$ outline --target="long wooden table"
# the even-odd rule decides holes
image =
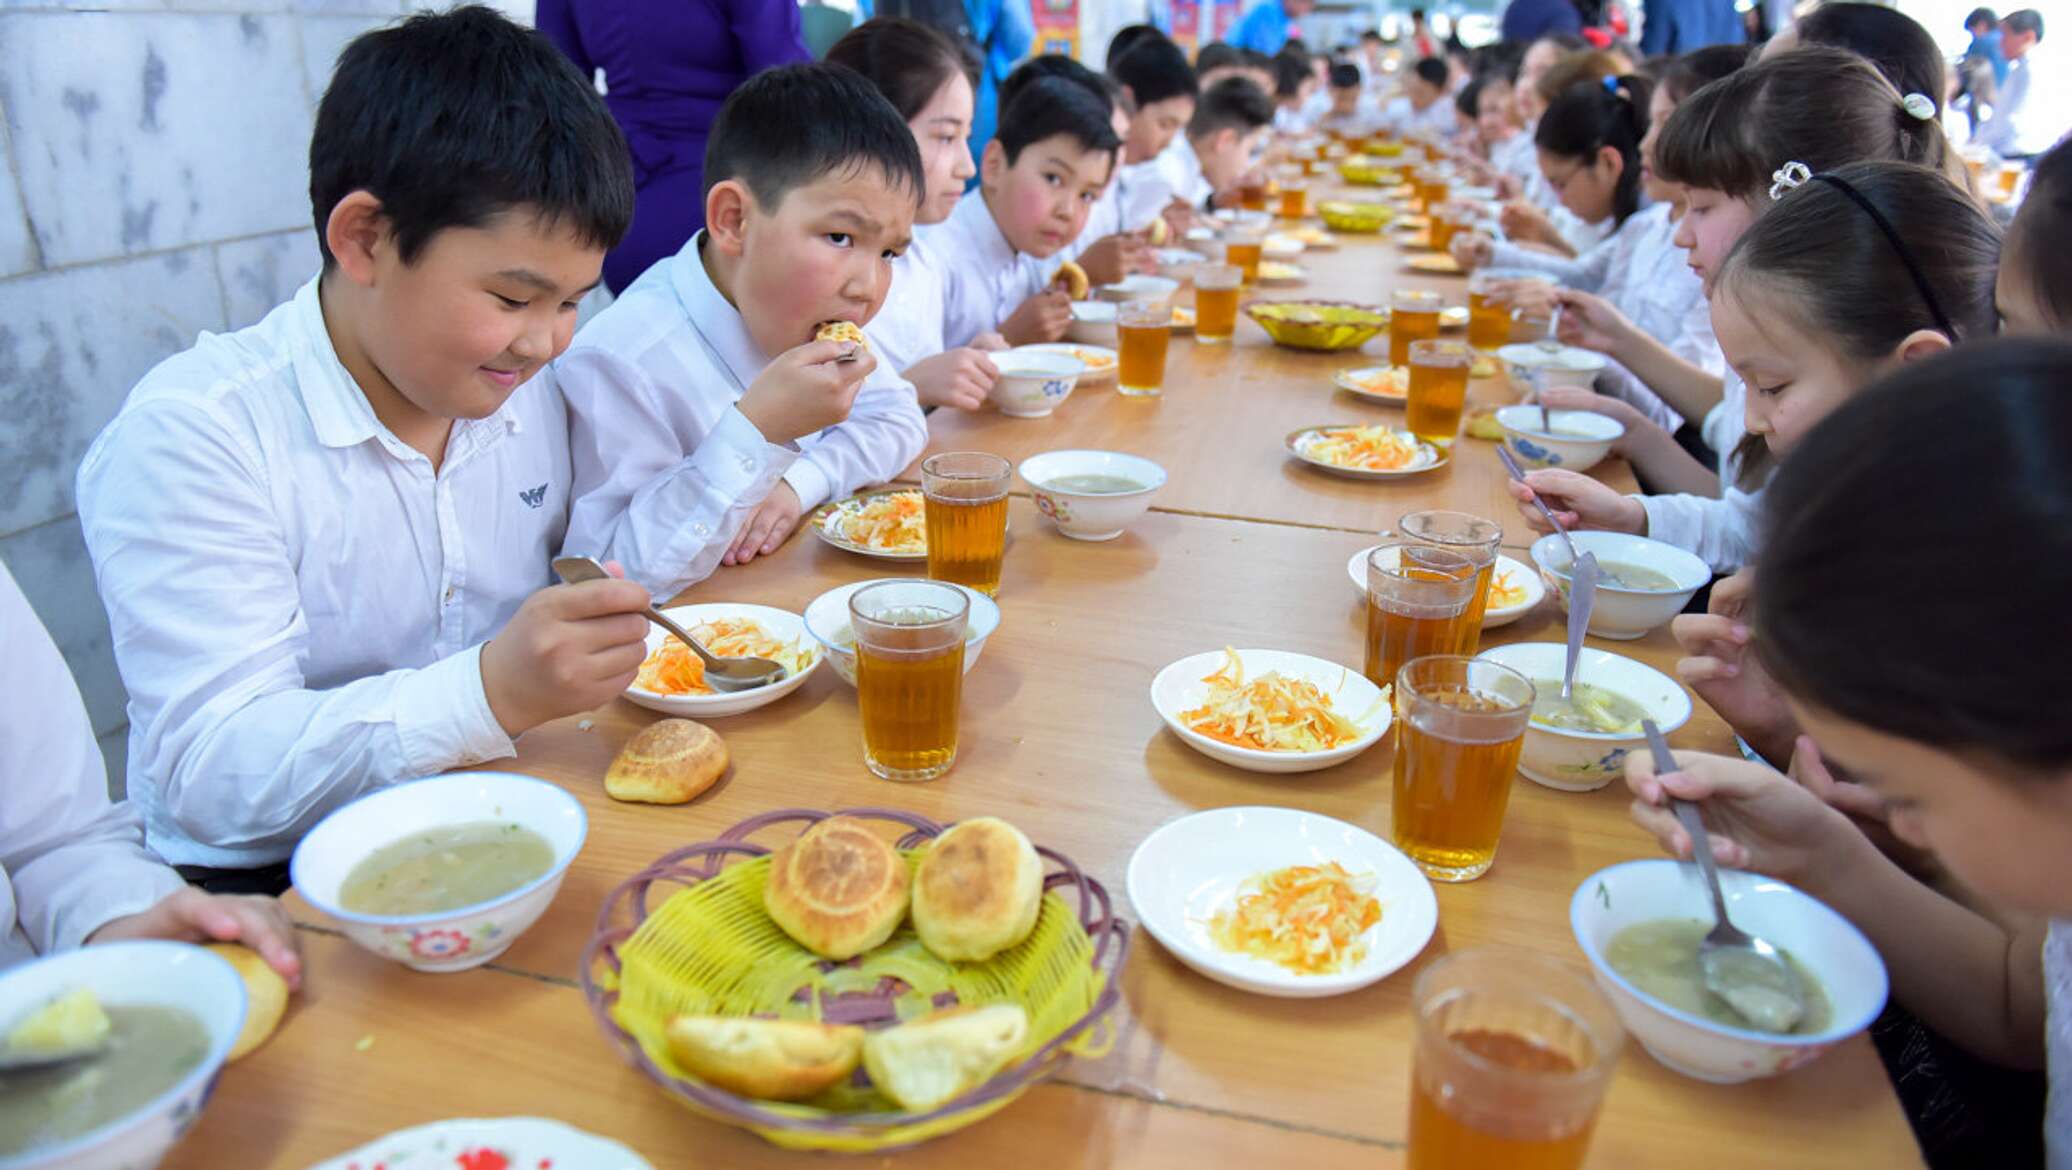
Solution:
[[[397,1127],[450,1116],[530,1113],[558,1118],[627,1142],[658,1166],[778,1166],[803,1159],[685,1111],[621,1062],[599,1034],[572,980],[605,892],[659,855],[771,808],[897,805],[940,820],[999,814],[1073,858],[1119,896],[1129,854],[1152,829],[1189,811],[1245,804],[1291,805],[1388,833],[1388,745],[1320,774],[1276,777],[1235,770],[1193,752],[1164,730],[1146,695],[1151,675],[1174,658],[1227,644],[1292,649],[1358,665],[1363,615],[1344,562],[1404,511],[1441,504],[1502,519],[1512,546],[1530,539],[1511,511],[1491,445],[1463,439],[1447,471],[1387,485],[1330,479],[1286,459],[1280,436],[1301,423],[1388,415],[1329,389],[1328,372],[1347,360],[1272,348],[1248,321],[1232,347],[1176,342],[1163,400],[1125,402],[1106,387],[1080,391],[1048,421],[937,413],[934,448],[989,449],[1013,458],[1061,446],[1107,446],[1153,457],[1172,474],[1156,508],[1113,543],[1064,540],[1025,498],[1013,501],[1000,627],[966,684],[957,768],[930,785],[888,785],[863,769],[854,692],[828,670],[768,708],[717,722],[736,760],[726,780],[687,807],[624,806],[603,796],[600,777],[615,751],[654,716],[623,701],[533,731],[505,767],[554,780],[580,797],[590,815],[590,838],[546,916],[491,966],[454,976],[418,975],[357,951],[291,894],[290,907],[308,927],[309,985],[277,1037],[226,1075],[214,1102],[169,1167],[302,1167]],[[1326,1000],[1277,1000],[1241,993],[1192,974],[1139,929],[1124,976],[1118,1045],[975,1128],[874,1162],[879,1165],[1388,1167],[1403,1159],[1410,1048],[1409,985],[1425,962],[1459,947],[1493,945],[1577,958],[1565,911],[1573,887],[1595,868],[1655,851],[1626,817],[1622,790],[1562,794],[1519,780],[1494,869],[1477,883],[1439,886],[1440,930],[1418,962],[1367,990]],[[1915,1165],[1919,1155],[1870,1045],[1860,1037],[1790,1076],[1736,1087],[1706,1086],[1668,1072],[1632,1045],[1622,1060],[1589,1159],[1593,1167],[1672,1165],[1700,1148],[1709,1166]],[[686,593],[685,600],[750,600],[797,610],[825,589],[899,568],[841,553],[806,535],[764,560],[724,571]],[[1378,300],[1399,279],[1394,248],[1353,242],[1339,255],[1310,257],[1315,295]],[[1560,640],[1560,611],[1549,604],[1483,641]],[[1728,730],[1701,705],[1678,745],[1728,751]],[[1665,630],[1614,648],[1669,670],[1677,653]],[[1624,468],[1599,469],[1614,486],[1631,487]],[[1484,381],[1474,396],[1499,401],[1505,388]]]

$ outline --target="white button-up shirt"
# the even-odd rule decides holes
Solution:
[[[864,331],[881,364],[902,374],[920,361],[943,353],[944,287],[942,270],[924,240],[917,235],[906,250],[892,261],[893,277],[886,301]],[[969,195],[961,203],[977,197]]]
[[[1408,98],[1399,96],[1388,103],[1383,112],[1384,120],[1399,134],[1420,134],[1449,139],[1458,129],[1458,113],[1450,96],[1443,95],[1421,111],[1414,109]]]
[[[1162,213],[1175,197],[1175,192],[1167,180],[1162,162],[1167,153],[1161,154],[1143,162],[1119,167],[1115,187],[1121,206],[1121,219],[1127,230],[1136,230],[1147,226]],[[1184,134],[1175,135],[1175,142],[1184,141]]]
[[[1722,488],[1720,497],[1685,494],[1637,496],[1649,518],[1648,536],[1681,547],[1706,560],[1716,572],[1731,572],[1755,560],[1759,544],[1762,485],[1746,491],[1735,485],[1741,468],[1733,453],[1744,435],[1745,385],[1731,367],[1724,371],[1722,400],[1708,413],[1700,429],[1705,440],[1716,452]]]
[[[529,594],[549,583],[549,559],[561,544],[570,482],[565,408],[551,386],[533,378],[487,418],[454,422],[440,469],[384,427],[331,345],[315,279],[253,327],[211,336],[149,371],[87,453],[78,475],[79,509],[130,704],[129,788],[153,850],[174,863],[245,868],[280,861],[325,812],[393,782],[513,753],[512,743],[491,713],[482,687],[478,653]]]
[[[944,289],[943,342],[948,349],[968,345],[978,334],[994,330],[1025,301],[1045,288],[1050,274],[1045,261],[1016,251],[1003,235],[983,197],[975,193],[963,199],[947,221],[922,227],[917,232],[942,272]]]
[[[551,372],[568,402],[575,488],[565,551],[615,560],[658,599],[666,599],[713,572],[741,525],[783,477],[806,508],[898,474],[926,445],[926,426],[913,387],[885,360],[861,386],[846,421],[791,445],[770,444],[736,405],[770,360],[751,337],[739,312],[711,281],[700,256],[702,231],[673,256],[654,265],[587,324]]]
[[[173,870],[146,853],[134,809],[109,802],[103,764],[80,695],[58,651],[4,566],[0,566],[0,667],[0,969],[44,953],[75,947],[110,920],[141,912],[184,885]]]

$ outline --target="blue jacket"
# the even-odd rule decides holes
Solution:
[[[1746,39],[1745,25],[1732,0],[1643,0],[1644,21],[1639,49],[1647,56],[1669,53],[1682,54],[1710,45],[1744,43]]]
[[[1501,36],[1504,40],[1526,43],[1549,34],[1579,34],[1582,27],[1580,15],[1570,0],[1513,0],[1505,9],[1501,22]]]
[[[1284,47],[1290,36],[1290,20],[1281,0],[1262,0],[1248,11],[1231,31],[1228,42],[1238,47],[1250,49],[1271,55],[1277,53]]]

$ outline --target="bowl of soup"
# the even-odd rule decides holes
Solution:
[[[1182,284],[1179,280],[1170,277],[1147,274],[1132,274],[1115,283],[1101,286],[1097,291],[1097,299],[1118,304],[1141,300],[1149,300],[1163,302],[1169,305]]]
[[[587,834],[587,817],[579,801],[559,786],[528,776],[487,771],[448,774],[383,788],[331,813],[298,843],[290,864],[295,889],[363,948],[422,972],[449,972],[475,967],[503,953],[540,915],[552,900]]]
[[[852,686],[856,684],[855,638],[848,600],[856,591],[879,582],[875,580],[864,580],[839,586],[816,597],[805,609],[803,618],[806,630],[821,646],[826,658],[838,676]],[[990,635],[998,628],[1002,613],[994,600],[968,587],[957,585],[967,596],[970,604],[966,624],[963,670],[967,675],[976,664]]]
[[[1815,898],[1782,881],[1743,871],[1720,870],[1723,893],[1735,925],[1780,947],[1798,975],[1807,1012],[1788,1032],[1763,1030],[1704,987],[1696,956],[1697,943],[1714,924],[1710,899],[1696,866],[1666,858],[1617,863],[1585,879],[1571,897],[1570,916],[1574,936],[1627,1029],[1655,1059],[1678,1073],[1706,1082],[1733,1083],[1778,1075],[1808,1064],[1839,1042],[1864,1030],[1885,1006],[1888,976],[1877,951],[1851,923]]]
[[[1551,410],[1544,412],[1535,405],[1514,405],[1498,409],[1494,416],[1505,435],[1505,442],[1523,465],[1533,468],[1558,468],[1582,472],[1601,462],[1624,433],[1624,424],[1607,415],[1581,410]]]
[[[201,947],[165,941],[124,941],[61,952],[7,969],[0,977],[0,1041],[12,1044],[24,1025],[63,1000],[76,1010],[85,1001],[106,1021],[105,1040],[97,1055],[55,1067],[9,1075],[0,1089],[0,1166],[19,1170],[150,1170],[195,1122],[243,1025],[247,1006],[244,984],[228,962]]]
[[[1162,466],[1146,458],[1121,452],[1093,450],[1060,450],[1038,454],[1022,461],[1017,471],[1031,489],[1038,509],[1056,524],[1062,534],[1075,540],[1099,542],[1116,538],[1145,511],[1168,477]]]
[[[1496,352],[1515,388],[1522,393],[1533,392],[1548,386],[1572,386],[1588,389],[1593,386],[1596,376],[1607,368],[1608,361],[1602,354],[1576,347],[1543,345],[1537,342],[1520,342],[1501,346]]]
[[[1118,314],[1120,306],[1116,302],[1101,300],[1075,301],[1070,306],[1071,320],[1066,333],[1066,340],[1083,344],[1113,348],[1118,346]]]
[[[1696,591],[1712,579],[1708,563],[1689,552],[1663,542],[1631,534],[1595,531],[1578,531],[1571,534],[1577,548],[1592,553],[1598,562],[1599,577],[1588,627],[1589,634],[1616,640],[1633,640],[1666,623],[1682,611]],[[1558,594],[1565,610],[1569,599],[1572,561],[1564,538],[1556,532],[1539,538],[1530,548],[1531,557],[1549,588]]]
[[[1022,347],[991,355],[999,374],[989,394],[990,400],[1003,415],[1020,418],[1045,418],[1071,394],[1078,378],[1086,369],[1086,365],[1074,357],[1051,350]]]
[[[1677,680],[1631,658],[1587,646],[1580,651],[1575,685],[1567,701],[1559,694],[1566,657],[1565,643],[1510,643],[1485,650],[1478,656],[1515,669],[1533,683],[1537,695],[1521,751],[1519,769],[1527,778],[1548,787],[1566,791],[1591,791],[1621,778],[1628,753],[1647,750],[1641,719],[1653,719],[1666,736],[1688,722],[1694,708],[1689,695]]]

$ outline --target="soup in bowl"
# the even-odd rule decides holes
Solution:
[[[1122,452],[1087,450],[1061,450],[1038,454],[1022,461],[1017,472],[1031,487],[1038,509],[1055,523],[1062,534],[1075,540],[1102,541],[1113,539],[1147,510],[1153,497],[1166,481],[1166,471],[1155,461]]]
[[[1688,551],[1661,541],[1629,534],[1598,531],[1578,531],[1570,534],[1577,548],[1595,555],[1600,574],[1588,628],[1590,634],[1614,640],[1635,640],[1674,618],[1712,575],[1707,563]],[[1536,539],[1529,552],[1547,585],[1559,595],[1564,609],[1568,603],[1572,564],[1566,543],[1558,532]]]
[[[1587,646],[1580,652],[1574,692],[1567,703],[1559,695],[1566,656],[1564,643],[1510,643],[1490,648],[1478,656],[1517,670],[1533,683],[1537,696],[1520,755],[1519,770],[1528,778],[1547,787],[1568,791],[1591,791],[1605,786],[1622,776],[1626,757],[1633,751],[1646,751],[1646,738],[1639,721],[1652,718],[1667,736],[1685,724],[1693,713],[1693,703],[1678,681],[1631,658]]]

